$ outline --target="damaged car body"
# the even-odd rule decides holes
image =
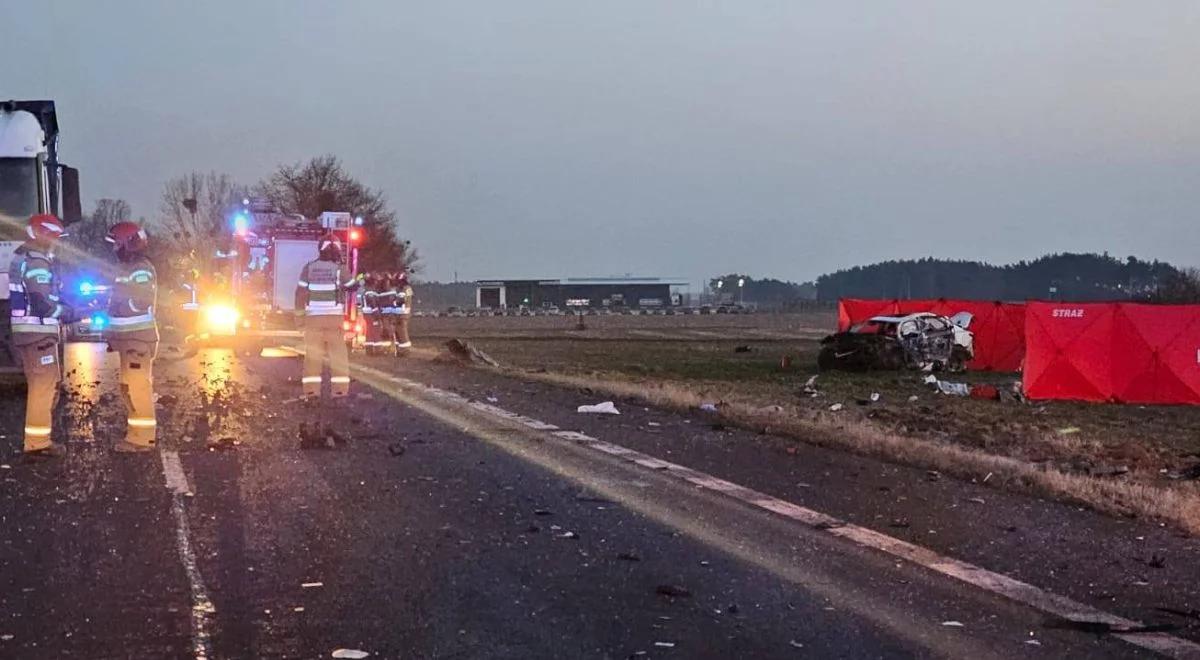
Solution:
[[[969,313],[961,312],[950,318],[931,313],[919,313],[902,316],[878,316],[823,339],[817,365],[823,370],[837,369],[855,371],[917,369],[932,371],[961,371],[974,356],[972,333],[968,329],[973,316]]]

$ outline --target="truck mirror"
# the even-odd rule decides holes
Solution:
[[[61,170],[62,196],[62,218],[65,224],[70,224],[82,220],[83,216],[79,184],[79,171],[75,168],[62,166]]]

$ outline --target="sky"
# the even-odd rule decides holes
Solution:
[[[63,159],[80,168],[86,208],[97,197],[124,197],[137,215],[154,216],[164,180],[191,171],[215,170],[251,184],[281,165],[332,152],[361,182],[383,191],[399,216],[399,229],[422,252],[427,279],[633,275],[680,277],[695,282],[729,271],[803,282],[830,270],[887,259],[933,256],[1007,263],[1058,251],[1105,251],[1190,265],[1200,264],[1195,218],[1200,196],[1200,7],[1192,2],[875,0],[863,3],[797,1],[687,2],[522,0],[465,2],[207,0],[203,2],[7,2],[0,23],[0,97],[57,100]]]

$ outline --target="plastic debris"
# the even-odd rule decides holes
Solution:
[[[369,657],[370,653],[356,649],[337,649],[332,652],[331,657],[348,660],[360,660]]]
[[[671,642],[655,642],[655,647],[666,648],[674,648],[676,643]]]
[[[830,411],[835,412],[842,410],[844,406],[840,403],[832,404],[829,408]]]
[[[876,392],[873,392],[870,396],[869,398],[871,402],[877,402],[879,401],[881,397],[880,393]]]
[[[942,625],[948,627],[964,627],[964,624],[958,621],[952,620],[944,621],[943,620]]]
[[[926,384],[936,384],[939,382],[937,377],[931,374],[926,376],[922,381]]]
[[[306,589],[311,588],[315,588],[324,587],[323,582],[311,582],[301,583],[301,587]]]
[[[954,396],[969,396],[970,392],[970,388],[965,383],[944,381],[937,381],[937,387],[942,394]]]
[[[592,405],[582,405],[577,408],[577,413],[604,414],[609,414],[618,415],[620,414],[612,401],[606,401],[601,403]]]
[[[718,412],[717,406],[712,403],[702,403],[699,407],[700,410],[707,412]]]
[[[919,396],[914,394],[915,395],[910,395],[907,400],[911,403],[911,402],[915,402],[919,400]]]
[[[688,598],[692,596],[691,592],[682,586],[666,584],[659,584],[655,590],[656,594],[673,598]]]
[[[801,393],[813,398],[817,397],[821,394],[815,385],[818,375],[814,373],[804,384],[801,389]]]
[[[1057,430],[1058,435],[1070,435],[1079,433],[1083,430],[1078,427],[1065,427]]]

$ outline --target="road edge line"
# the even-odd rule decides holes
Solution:
[[[164,449],[160,453],[166,488],[171,491],[173,516],[175,520],[176,544],[178,555],[188,581],[192,606],[190,611],[192,651],[196,660],[206,660],[213,657],[211,644],[210,617],[216,611],[200,572],[197,559],[190,538],[190,528],[188,524],[185,497],[192,494],[177,451]]]

